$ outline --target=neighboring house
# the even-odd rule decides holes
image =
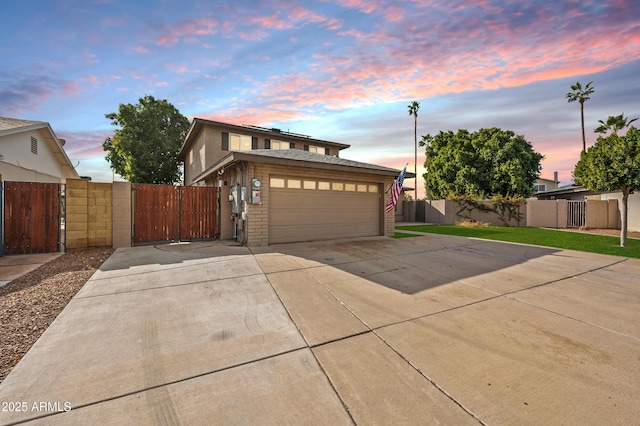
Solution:
[[[79,179],[79,175],[74,168],[63,148],[64,141],[57,138],[49,123],[40,121],[34,121],[0,117],[0,174],[3,181],[13,181],[63,183],[68,179]]]
[[[345,144],[315,139],[304,135],[253,126],[241,126],[195,118],[177,158],[184,162],[185,185],[220,186],[220,239],[232,239],[255,246],[279,243],[380,235],[394,235],[395,212],[386,213],[384,207],[390,186],[401,170],[339,158],[340,151],[350,146]],[[407,178],[414,175],[407,172]]]
[[[535,181],[534,186],[534,194],[537,193],[555,189],[558,188],[560,182],[558,180],[558,173],[554,171],[554,178],[552,179],[540,178]]]
[[[565,199],[571,201],[602,200],[602,201],[617,200],[618,210],[618,218],[621,218],[622,200],[622,192],[598,192],[590,191],[579,185],[572,184],[554,189],[534,194],[539,200],[552,200]],[[640,231],[640,193],[631,193],[628,199],[628,231]]]
[[[583,186],[572,184],[552,189],[542,190],[533,194],[533,197],[537,197],[540,200],[549,200],[562,199],[578,201],[582,201],[586,200],[587,196],[594,195],[595,193],[586,189]]]

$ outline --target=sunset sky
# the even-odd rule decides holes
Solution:
[[[413,100],[419,101],[418,136],[450,130],[498,127],[524,135],[544,157],[542,177],[552,178],[556,170],[563,184],[568,184],[582,146],[579,103],[566,103],[565,95],[575,81],[592,82],[596,91],[585,105],[587,145],[593,144],[598,120],[622,113],[632,118],[640,117],[640,9],[636,0],[580,1],[431,0],[237,1],[5,0],[0,3],[0,64],[0,116],[49,122],[58,136],[67,140],[65,149],[80,175],[91,176],[94,181],[111,181],[113,177],[101,145],[114,129],[104,115],[117,110],[120,103],[135,103],[146,94],[169,101],[190,119],[194,117],[277,128],[350,145],[341,157],[398,168],[414,163],[413,119],[406,107]],[[419,150],[418,164],[422,167],[425,151]]]

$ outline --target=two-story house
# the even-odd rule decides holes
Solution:
[[[303,135],[284,131],[253,126],[240,126],[195,117],[177,159],[184,162],[185,185],[216,186],[220,188],[219,225],[221,239],[234,239],[253,246],[281,243],[379,235],[393,235],[395,223],[394,212],[386,213],[384,207],[389,188],[400,171],[391,168],[344,159],[338,155],[350,145],[316,139]]]
[[[49,123],[45,122],[0,117],[0,173],[3,181],[45,182],[50,183],[64,183],[68,179],[76,179],[80,178],[70,161],[63,148],[64,141],[57,138]]]

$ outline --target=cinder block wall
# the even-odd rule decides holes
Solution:
[[[66,184],[66,216],[65,220],[66,240],[66,249],[83,248],[88,247],[88,181],[80,180],[68,180]]]
[[[69,249],[108,246],[112,246],[112,220],[113,216],[112,187],[111,183],[95,183],[84,180],[68,180],[66,184],[66,247]]]

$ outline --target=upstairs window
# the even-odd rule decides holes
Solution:
[[[325,155],[330,155],[330,151],[329,148],[311,145],[304,145],[304,150],[314,153]]]
[[[252,137],[248,136],[236,134],[229,134],[229,149],[233,151],[247,151],[252,149]]]
[[[35,154],[39,153],[38,152],[38,141],[35,137],[31,137],[31,152]]]
[[[291,149],[291,144],[290,142],[286,142],[274,140],[272,140],[271,143],[271,149],[276,150],[286,150]]]
[[[546,191],[546,184],[535,184],[534,187],[534,192],[539,192]]]

